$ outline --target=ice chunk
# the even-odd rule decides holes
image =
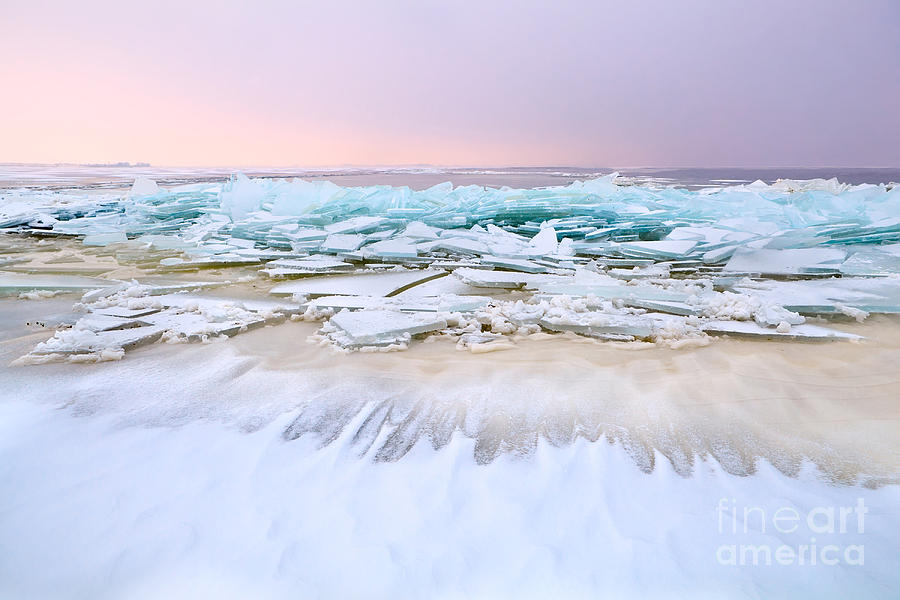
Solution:
[[[59,354],[79,354],[96,353],[116,349],[129,350],[145,344],[153,343],[161,337],[164,329],[156,327],[138,327],[136,328],[96,332],[84,329],[72,329],[59,331],[50,339],[37,345],[31,354],[36,355]]]
[[[238,173],[224,186],[220,195],[220,205],[223,210],[230,215],[233,221],[240,221],[246,218],[249,213],[260,208],[265,197],[265,189],[256,181],[252,181],[243,174]]]
[[[697,241],[685,240],[663,240],[661,241],[631,242],[623,243],[619,245],[618,250],[625,255],[641,257],[650,257],[662,259],[673,258],[677,258],[689,254],[697,245]]]
[[[342,272],[354,270],[353,264],[330,257],[310,257],[303,259],[281,259],[269,262],[262,271],[273,277],[293,277],[308,276],[321,273]]]
[[[87,246],[104,246],[115,243],[122,243],[127,241],[127,237],[125,233],[121,231],[116,232],[98,233],[87,235],[83,238],[82,243]]]
[[[29,275],[16,273],[0,272],[0,295],[9,294],[18,294],[24,292],[45,290],[61,292],[111,288],[120,284],[121,282],[104,279],[67,275]]]
[[[317,277],[276,285],[269,292],[277,295],[301,295],[310,297],[342,295],[392,296],[422,283],[447,275],[446,271],[430,270],[402,270],[382,272],[356,273],[351,275],[337,275],[326,277]]]
[[[405,258],[418,256],[418,250],[415,244],[408,239],[393,239],[376,242],[370,245],[365,248],[377,256],[384,257],[396,257]]]
[[[149,324],[137,319],[122,318],[103,314],[89,314],[77,321],[74,325],[74,329],[81,329],[96,332],[108,331],[120,329],[128,329]]]
[[[146,177],[137,177],[134,181],[129,193],[130,196],[151,196],[159,193],[160,189],[156,182]]]
[[[638,338],[645,339],[652,337],[654,330],[654,322],[644,317],[629,315],[614,315],[601,312],[586,312],[555,316],[546,316],[540,319],[539,323],[543,328],[553,331],[569,331],[583,335],[605,339],[617,340]]]
[[[156,307],[140,308],[130,308],[119,306],[109,306],[111,307],[100,308],[92,310],[92,314],[103,315],[125,319],[134,319],[157,312],[162,309]]]
[[[232,336],[241,332],[264,325],[267,320],[261,316],[250,313],[238,318],[227,318],[223,320],[212,320],[203,314],[192,312],[178,312],[175,308],[142,317],[143,320],[164,331],[170,332],[189,341],[200,341],[204,338],[222,335]]]
[[[449,238],[442,238],[438,241],[430,245],[432,250],[441,249],[456,253],[467,254],[487,254],[489,250],[486,244],[477,240],[460,237],[451,237]]]
[[[526,254],[532,256],[549,255],[556,254],[558,247],[557,233],[553,227],[544,227],[531,240]]]
[[[155,301],[161,306],[168,308],[176,307],[182,309],[202,312],[209,318],[227,319],[233,316],[255,319],[244,312],[249,311],[263,315],[281,314],[290,315],[301,312],[303,307],[299,304],[289,301],[274,301],[265,299],[249,298],[228,298],[208,296],[193,294],[178,293],[155,297]]]
[[[498,267],[506,269],[528,273],[546,273],[548,268],[529,260],[510,258],[505,258],[488,255],[483,255],[481,259],[482,264]]]
[[[825,341],[830,340],[851,340],[862,339],[860,336],[843,332],[833,329],[807,324],[773,328],[765,327],[751,321],[715,321],[702,324],[702,329],[709,334],[793,340]]]
[[[328,225],[325,226],[325,231],[331,234],[365,233],[376,229],[388,223],[388,219],[381,217],[360,216]]]
[[[357,249],[366,241],[366,236],[359,234],[330,234],[321,245],[322,251],[333,252],[351,252]]]
[[[484,306],[490,302],[490,298],[482,296],[460,296],[449,294],[443,296],[416,299],[388,298],[376,296],[328,296],[317,298],[309,303],[309,307],[315,310],[329,309],[336,310],[346,309],[351,310],[376,309],[394,310],[404,312],[470,312]]]
[[[442,318],[425,314],[410,314],[401,312],[372,310],[355,312],[343,311],[336,314],[328,322],[339,329],[341,334],[334,340],[345,346],[380,346],[401,343],[409,340],[411,336],[447,328],[447,322]]]
[[[468,268],[458,268],[452,273],[464,283],[476,287],[497,288],[514,289],[518,288],[541,281],[543,276],[527,273],[521,273],[505,271],[497,271]]]
[[[742,249],[735,252],[724,268],[722,272],[745,273],[752,273],[766,275],[787,275],[812,274],[826,272],[836,272],[846,257],[846,251],[832,248],[794,248],[792,249],[766,249],[750,250]]]

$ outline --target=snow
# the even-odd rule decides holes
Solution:
[[[20,401],[0,403],[0,460],[4,493],[0,539],[16,544],[0,558],[0,595],[7,597],[181,598],[486,597],[593,597],[696,598],[699,593],[719,597],[885,597],[900,584],[895,567],[898,487],[873,490],[828,485],[806,475],[793,480],[764,465],[752,478],[729,475],[711,464],[682,479],[665,463],[648,475],[638,469],[622,447],[583,441],[559,449],[542,441],[532,460],[503,459],[486,466],[473,463],[470,442],[456,438],[439,451],[419,445],[398,463],[373,463],[356,458],[348,435],[321,449],[312,437],[285,443],[280,436],[291,416],[249,433],[200,420],[178,427],[122,427],[106,416],[73,419],[71,414]],[[864,534],[813,534],[803,523],[792,536],[760,530],[752,518],[748,535],[730,535],[728,515],[721,533],[717,506],[757,507],[770,515],[787,505],[805,515],[818,506],[856,506],[860,497],[868,508]],[[865,544],[865,565],[737,567],[717,564],[718,548],[732,544],[807,545],[813,536],[819,546]]]

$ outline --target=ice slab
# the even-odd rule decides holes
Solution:
[[[276,285],[269,291],[273,295],[301,295],[309,297],[344,295],[364,295],[389,297],[428,281],[446,276],[448,272],[437,270],[393,270],[385,272],[371,272],[308,278],[303,280]]]
[[[765,275],[791,275],[812,274],[837,271],[846,257],[846,251],[832,248],[793,248],[791,249],[762,249],[754,250],[740,249],[735,252],[724,267],[723,272],[728,273],[751,273]]]
[[[437,297],[414,299],[388,298],[377,296],[327,296],[314,299],[309,302],[308,307],[317,310],[329,309],[334,310],[346,309],[351,310],[381,309],[405,312],[469,312],[483,307],[491,301],[490,297],[478,296],[459,296],[448,294]]]
[[[95,314],[91,313],[81,318],[74,324],[74,329],[82,329],[97,332],[108,331],[120,329],[128,329],[136,327],[140,327],[149,324],[146,322],[138,319],[128,318],[124,318],[102,314]]]
[[[646,310],[684,316],[696,316],[702,314],[702,309],[698,307],[685,302],[657,300],[649,300],[637,298],[629,298],[623,302],[628,306],[646,309]]]
[[[485,265],[516,271],[527,273],[546,273],[549,269],[546,267],[530,260],[510,258],[506,258],[489,255],[483,255],[480,262]]]
[[[489,250],[486,244],[478,240],[461,237],[451,237],[447,238],[442,238],[436,242],[431,243],[427,243],[424,247],[434,250],[445,250],[453,253],[479,255],[484,254],[488,254]]]
[[[843,275],[852,276],[873,276],[886,277],[900,273],[900,251],[893,249],[900,246],[899,244],[892,247],[879,247],[868,250],[856,251],[840,265],[839,270]]]
[[[330,224],[324,227],[325,231],[331,234],[339,234],[362,233],[373,231],[389,222],[387,218],[379,217],[361,216]]]
[[[157,312],[162,309],[156,307],[140,308],[130,308],[118,306],[112,306],[103,308],[92,309],[93,314],[103,315],[125,319],[134,319]]]
[[[358,234],[330,234],[321,245],[322,250],[328,252],[352,252],[359,248],[366,240],[366,236]]]
[[[476,287],[510,289],[515,289],[542,281],[545,276],[528,273],[523,273],[467,268],[458,268],[452,273],[464,283]]]
[[[576,296],[595,296],[599,298],[612,300],[619,299],[638,299],[648,301],[662,301],[683,302],[688,298],[688,294],[670,290],[644,283],[640,285],[615,285],[586,282],[569,282],[556,280],[539,283],[536,287],[541,293],[562,294]]]
[[[272,277],[302,277],[315,274],[335,272],[345,272],[355,269],[354,265],[332,257],[311,257],[299,259],[281,259],[269,262],[262,271]]]
[[[161,296],[154,298],[160,305],[167,308],[179,308],[189,310],[198,310],[210,315],[218,314],[224,317],[234,310],[241,311],[249,311],[263,315],[281,314],[286,315],[296,314],[302,311],[302,305],[289,301],[275,301],[263,299],[247,298],[228,298],[179,293]]]
[[[0,295],[7,294],[17,294],[30,291],[56,291],[61,292],[108,288],[118,285],[122,282],[112,280],[68,275],[35,275],[6,272],[0,272]]]
[[[460,296],[473,295],[480,295],[484,293],[484,289],[469,285],[463,282],[458,277],[440,277],[416,285],[396,294],[396,298],[408,300],[446,295],[456,295]]]
[[[539,324],[547,330],[561,332],[568,331],[591,337],[614,340],[633,339],[646,339],[652,337],[655,329],[654,321],[644,317],[628,315],[614,315],[601,312],[585,312],[559,316],[546,316],[540,319]]]
[[[446,328],[447,324],[445,320],[437,316],[404,313],[400,312],[371,310],[354,312],[343,311],[334,315],[328,322],[339,330],[339,335],[333,340],[345,346],[381,346],[406,342],[412,336]]]
[[[831,340],[855,340],[862,339],[861,336],[855,335],[824,327],[808,324],[794,325],[787,328],[776,328],[764,327],[749,321],[715,321],[702,324],[702,330],[710,334],[717,335],[794,340],[826,341]]]
[[[408,239],[390,239],[371,244],[365,249],[377,256],[384,257],[413,258],[418,257],[418,250],[415,244]]]
[[[177,312],[177,309],[170,309],[143,317],[143,320],[164,331],[171,332],[190,341],[200,341],[205,338],[222,335],[232,336],[244,331],[264,325],[267,321],[263,317],[252,313],[245,315],[241,318],[229,318],[219,321],[212,321],[205,315],[193,312]]]
[[[54,336],[48,340],[37,345],[31,354],[36,355],[61,354],[80,354],[97,353],[106,350],[130,350],[139,346],[155,342],[162,336],[164,328],[146,326],[128,329],[95,332],[88,330],[70,329],[56,332]]]
[[[618,247],[619,252],[625,255],[639,257],[652,257],[661,259],[676,258],[689,254],[697,245],[697,241],[685,240],[663,240],[659,241],[633,242],[622,243]]]
[[[104,246],[115,243],[122,243],[127,241],[127,235],[123,232],[112,232],[108,233],[98,233],[86,235],[81,242],[86,246]]]
[[[739,281],[732,286],[733,290],[740,293],[761,298],[769,302],[783,305],[786,309],[804,314],[834,314],[845,313],[849,309],[871,313],[900,313],[900,278],[863,278],[843,277],[816,280],[794,281]]]

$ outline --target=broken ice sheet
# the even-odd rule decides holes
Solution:
[[[635,339],[648,339],[653,336],[655,329],[653,321],[642,316],[626,315],[616,315],[599,312],[585,312],[543,317],[538,323],[547,330],[563,332],[568,331],[591,337],[610,340],[625,341]]]
[[[404,309],[465,307],[448,296],[481,295],[510,289],[539,290],[538,303],[565,294],[597,313],[625,306],[661,326],[653,310],[702,321],[745,320],[767,328],[801,324],[791,311],[859,315],[861,311],[900,312],[900,296],[889,287],[900,266],[896,244],[900,239],[900,217],[896,213],[897,188],[890,186],[850,186],[829,182],[756,183],[700,192],[617,185],[614,177],[528,191],[442,184],[422,191],[384,186],[344,188],[331,183],[253,179],[238,175],[226,184],[205,184],[162,190],[146,181],[136,182],[134,194],[60,194],[47,201],[37,191],[17,192],[12,202],[3,203],[0,225],[45,236],[77,236],[82,242],[105,244],[132,238],[115,252],[117,261],[141,269],[181,270],[271,261],[260,272],[275,277],[310,277],[286,293],[325,298],[335,306],[375,309],[385,296],[396,297]],[[111,317],[135,318],[149,295],[167,295],[202,283],[149,281],[139,277],[140,285],[112,282],[89,288],[82,301]],[[91,255],[92,267],[65,256],[45,257],[2,247],[3,261],[10,269],[77,272],[113,264],[111,250],[86,248],[78,242],[78,254]],[[784,287],[773,281],[717,281],[740,297],[704,296],[681,281],[715,275],[722,267],[727,274],[775,277],[822,277],[843,273],[843,280],[827,280],[826,287]],[[180,305],[165,298],[157,307],[195,313],[227,312],[228,303],[261,317],[275,308],[223,299],[220,304],[179,298]],[[391,263],[446,269],[456,275],[425,281],[418,274],[394,276]],[[850,275],[881,277],[884,287],[856,282]],[[299,303],[284,301],[287,311],[298,311]],[[605,269],[608,276],[585,274],[591,269]],[[511,295],[528,300],[528,290]],[[380,269],[387,278],[368,277]],[[123,298],[137,293],[135,303]]]
[[[413,270],[402,269],[383,272],[370,272],[307,278],[299,281],[294,281],[277,285],[270,290],[271,295],[297,295],[311,297],[341,295],[364,295],[389,297],[428,281],[446,276],[446,271],[434,270]]]
[[[832,340],[860,340],[861,336],[815,325],[805,324],[774,328],[762,326],[750,321],[714,321],[702,324],[702,330],[710,334],[743,337],[782,339],[791,340],[823,341]]]
[[[79,329],[75,328],[58,331],[48,340],[37,345],[31,354],[36,355],[63,354],[81,354],[96,353],[112,350],[129,350],[139,346],[155,342],[162,336],[164,329],[157,327],[138,327],[134,328],[95,332],[88,329]]]
[[[342,272],[351,271],[355,268],[353,264],[342,261],[332,257],[324,256],[295,259],[281,259],[269,262],[262,271],[272,277],[301,277],[321,273]]]
[[[4,272],[0,272],[0,295],[18,294],[24,292],[44,290],[62,292],[108,288],[120,284],[119,281],[70,275],[38,275]]]
[[[336,329],[328,336],[332,341],[344,347],[384,346],[407,343],[412,336],[447,328],[447,323],[443,318],[425,314],[412,314],[392,311],[374,310],[352,312],[342,311],[332,316],[328,323]]]
[[[761,298],[769,302],[781,304],[788,310],[805,314],[835,314],[846,313],[848,309],[870,313],[900,313],[900,278],[864,278],[842,277],[816,280],[794,281],[755,281],[745,280],[734,283],[731,287],[734,291]]]
[[[458,268],[452,273],[464,283],[476,287],[510,289],[515,289],[540,282],[553,280],[553,276],[548,276],[536,274],[468,268]]]
[[[742,249],[735,252],[724,267],[723,272],[728,273],[751,273],[765,275],[792,275],[837,272],[846,255],[845,251],[832,248],[792,248],[790,249],[768,249],[750,250]]]
[[[321,245],[322,251],[333,252],[350,252],[355,250],[361,246],[366,240],[365,236],[357,234],[330,234]]]
[[[448,294],[435,297],[427,297],[415,299],[403,299],[399,297],[389,298],[374,296],[330,296],[320,297],[309,302],[308,307],[317,310],[329,309],[334,310],[348,309],[353,310],[376,309],[394,310],[404,312],[469,312],[482,307],[489,303],[491,299],[483,296],[460,296]]]
[[[264,317],[252,312],[234,310],[217,314],[211,319],[209,314],[205,314],[193,312],[183,312],[173,309],[163,311],[142,317],[142,320],[162,330],[189,341],[200,341],[206,338],[223,335],[230,336],[264,325],[267,321]]]

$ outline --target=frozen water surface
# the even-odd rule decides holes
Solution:
[[[479,185],[473,173],[447,177],[467,184],[371,185],[344,173],[334,180],[216,175],[187,183],[145,173],[126,184],[34,185],[14,172],[3,177],[24,184],[0,190],[0,358],[3,362],[0,542],[16,549],[0,558],[0,596],[21,597],[204,595],[247,585],[259,596],[496,596],[517,580],[519,596],[694,596],[697,580],[715,597],[888,596],[900,586],[895,567],[900,383],[892,363],[900,350],[900,190],[892,184],[849,184],[830,179],[672,186],[613,175],[540,180],[545,187]],[[865,536],[867,568],[733,570],[716,565],[716,503],[724,496],[776,511],[781,497],[806,508],[870,502],[873,525]],[[153,569],[171,573],[177,564],[183,576],[167,589]],[[754,542],[778,542],[772,532],[755,532]],[[48,564],[42,575],[26,565]]]

